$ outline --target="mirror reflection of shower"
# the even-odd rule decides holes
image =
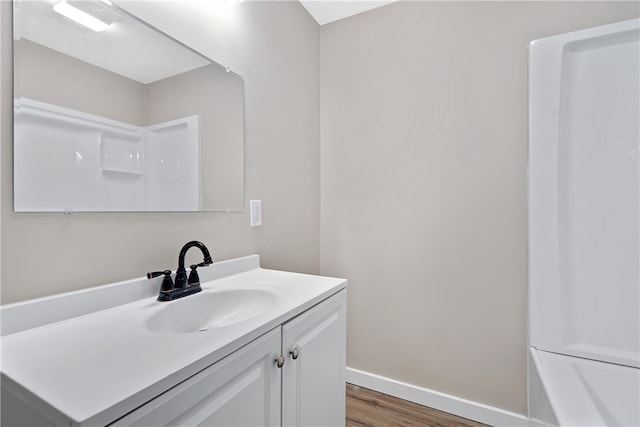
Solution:
[[[147,25],[120,8],[102,0],[52,0],[18,1],[14,5],[14,210],[50,212],[73,211],[192,211],[205,210],[238,211],[243,209],[244,87],[241,77]]]
[[[126,211],[137,210],[170,211],[201,210],[198,149],[198,116],[191,116],[149,126],[138,126],[24,98],[15,100],[14,110],[15,120],[20,124],[15,133],[21,143],[14,147],[14,158],[19,165],[28,162],[29,168],[18,168],[15,174],[15,205],[17,211]]]

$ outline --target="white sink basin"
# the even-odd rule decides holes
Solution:
[[[236,289],[195,294],[176,301],[166,302],[167,306],[149,317],[146,326],[150,331],[163,334],[180,334],[206,331],[210,329],[226,327],[252,318],[259,315],[274,305],[277,299],[276,294],[268,290],[250,289]]]

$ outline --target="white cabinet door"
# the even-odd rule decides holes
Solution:
[[[283,399],[282,408],[283,426],[345,426],[345,370],[346,348],[346,291],[344,290],[284,324],[282,329],[283,355],[287,358],[283,371]]]
[[[278,327],[161,395],[118,421],[113,425],[160,426],[281,426],[281,370],[276,367],[275,360],[281,353],[281,333]]]

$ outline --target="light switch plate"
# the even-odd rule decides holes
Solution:
[[[251,227],[262,226],[262,215],[261,200],[250,200],[250,223]]]

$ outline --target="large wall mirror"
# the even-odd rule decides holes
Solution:
[[[105,0],[14,0],[14,211],[21,212],[132,211],[238,211],[243,210],[244,85],[241,77],[180,43]]]

